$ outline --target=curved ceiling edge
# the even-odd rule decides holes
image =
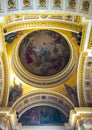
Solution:
[[[6,54],[7,53],[1,52],[1,56],[0,59],[1,57],[1,62],[0,67],[2,74],[2,78],[0,77],[1,78],[0,81],[0,86],[2,86],[1,90],[0,88],[1,92],[1,106],[3,106],[3,107],[7,105],[8,100],[9,88],[9,75],[8,66],[7,62],[8,64],[7,59],[8,61]]]
[[[85,52],[81,54],[79,65],[80,66],[78,70],[78,89],[77,87],[78,91],[78,97],[80,105],[80,106],[85,107],[85,106],[90,107],[92,106],[92,97],[91,99],[92,91],[92,80],[91,82],[92,76],[92,53],[91,55],[92,51],[90,50],[87,52]]]
[[[51,106],[56,108],[63,112],[66,116],[69,116],[70,109],[71,111],[74,107],[73,103],[67,98],[63,95],[58,93],[58,92],[49,91],[45,91],[41,90],[42,91],[34,91],[27,94],[22,97],[16,101],[12,107],[12,109],[17,111],[19,113],[19,117],[27,110],[33,107],[38,106]]]
[[[61,20],[49,19],[43,20],[45,19],[32,19],[34,20],[23,21],[7,24],[6,23],[6,27],[4,24],[3,28],[5,32],[5,35],[9,34],[9,33],[21,30],[32,29],[39,28],[37,29],[44,28],[42,29],[47,28],[49,28],[47,29],[52,28],[54,29],[52,30],[57,29],[62,29],[75,32],[81,32],[82,30],[82,25],[80,24],[67,21]]]

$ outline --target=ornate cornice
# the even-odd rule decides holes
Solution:
[[[56,13],[60,14],[64,14],[66,13],[70,14],[74,15],[73,14],[82,16],[92,18],[92,14],[91,9],[92,2],[91,0],[87,1],[82,1],[84,0],[77,1],[75,2],[74,0],[66,1],[54,0],[56,1],[50,0],[52,1],[42,0],[21,0],[23,1],[19,0],[8,0],[6,1],[0,1],[0,15],[2,16],[12,14],[21,14],[26,13],[30,14],[35,13],[41,13],[46,14],[44,13],[56,14]]]
[[[57,20],[41,20],[37,19],[39,20],[32,20],[28,22],[29,21],[23,22],[19,22],[11,24],[6,25],[4,28],[5,31],[6,29],[6,33],[8,33],[20,30],[28,29],[37,28],[41,28],[39,29],[44,28],[48,28],[61,29],[65,29],[71,31],[77,32],[81,32],[82,28],[82,25],[76,24],[78,23],[65,22]]]

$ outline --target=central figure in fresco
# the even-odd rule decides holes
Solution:
[[[35,107],[34,107],[24,112],[23,114],[19,119],[19,123],[22,123],[22,125],[27,126],[38,126],[36,125],[40,126],[44,126],[57,125],[64,125],[64,123],[68,121],[67,117],[59,110],[53,107],[49,106],[37,106]]]
[[[39,31],[35,31],[27,35],[21,42],[19,49],[19,57],[22,64],[29,72],[39,76],[49,76],[57,73],[65,68],[65,67],[68,63],[70,56],[70,49],[67,41],[63,36],[56,32],[49,30],[37,30]]]

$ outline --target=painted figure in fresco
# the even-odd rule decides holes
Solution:
[[[16,31],[18,32],[11,33],[5,36],[5,42],[10,43],[8,44],[12,44],[15,39],[16,38],[23,33],[20,31]]]
[[[61,35],[53,31],[49,30],[38,30],[40,31],[36,31],[32,33],[31,33],[25,37],[20,46],[19,55],[20,53],[20,59],[24,67],[30,72],[34,74],[36,74],[40,76],[49,76],[55,74],[64,68],[67,64],[69,60],[70,56],[70,49],[65,38]],[[22,59],[25,58],[24,60]],[[22,55],[21,53],[22,51]]]
[[[32,110],[30,114],[30,124],[35,125],[35,124],[39,124],[40,123],[38,111]]]
[[[46,49],[42,47],[40,53],[41,60],[42,59],[44,59],[47,54],[47,50]]]
[[[28,110],[20,117],[19,122],[23,124],[21,125],[27,126],[40,125],[38,126],[42,125],[40,126],[44,125],[46,126],[47,125],[59,125],[63,124],[68,121],[67,117],[60,111],[57,109],[52,107],[46,106],[37,106]]]
[[[23,92],[22,85],[22,83],[16,84],[15,81],[15,77],[14,80],[14,87],[12,87],[10,88],[9,101],[9,106],[11,106],[18,98],[22,96]]]
[[[50,122],[50,118],[49,111],[45,108],[42,109],[40,115],[41,113],[41,122],[42,124],[46,124]]]
[[[10,43],[8,44],[12,44],[14,40],[16,37],[16,33],[11,33],[5,36],[5,42]]]
[[[76,89],[77,87],[76,86],[74,87],[73,88],[66,84],[64,84],[64,86],[66,90],[66,96],[72,101],[75,106],[78,106],[77,91]]]
[[[31,55],[32,54],[32,50],[31,50],[30,46],[27,46],[25,53],[27,64],[29,64],[33,62],[33,59]]]

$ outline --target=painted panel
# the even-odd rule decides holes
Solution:
[[[48,106],[39,106],[32,108],[27,111],[20,117],[19,122],[23,123],[21,124],[25,126],[40,125],[62,125],[66,122],[67,122],[68,119],[67,118],[64,114],[55,108]]]

